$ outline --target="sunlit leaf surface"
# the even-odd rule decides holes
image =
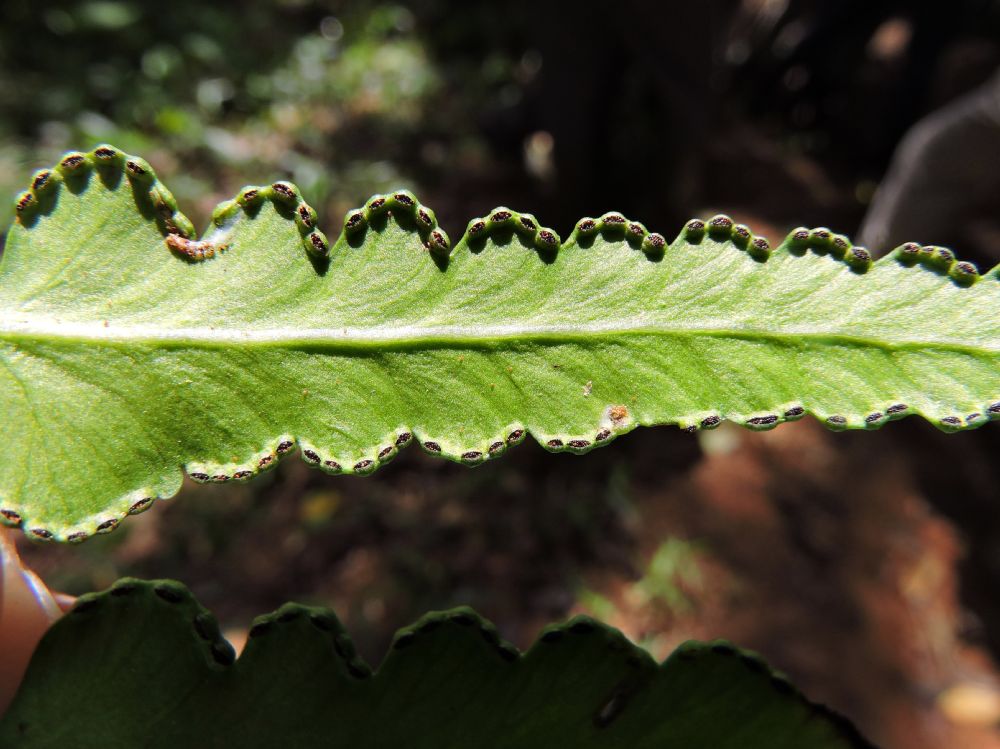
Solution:
[[[38,174],[22,197],[0,269],[0,422],[8,437],[0,457],[0,517],[42,539],[77,540],[113,528],[126,515],[178,491],[184,469],[197,481],[247,481],[291,451],[329,473],[370,473],[412,442],[429,452],[474,466],[497,457],[529,435],[551,450],[584,453],[640,425],[673,424],[692,431],[730,420],[761,430],[810,413],[833,428],[877,428],[892,419],[917,413],[947,431],[979,426],[1000,413],[1000,284],[995,270],[983,275],[942,248],[905,245],[879,262],[828,229],[795,230],[777,248],[725,217],[689,222],[674,242],[617,213],[580,221],[565,241],[527,214],[500,208],[471,222],[459,242],[453,244],[430,211],[406,191],[376,197],[346,217],[340,238],[331,245],[319,230],[316,214],[289,183],[250,188],[220,207],[200,240],[146,162],[105,145]]]

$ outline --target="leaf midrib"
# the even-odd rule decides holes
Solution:
[[[680,338],[708,337],[778,342],[793,346],[808,344],[870,348],[889,351],[910,350],[930,350],[977,356],[993,356],[1000,353],[1000,341],[993,345],[978,339],[975,345],[934,338],[876,338],[813,326],[787,326],[780,330],[750,326],[696,324],[602,323],[562,325],[432,326],[293,328],[247,328],[128,326],[89,322],[0,320],[0,341],[118,346],[129,344],[214,349],[231,347],[321,348],[336,351],[454,347],[487,348],[524,343],[561,344],[630,336],[658,336]]]

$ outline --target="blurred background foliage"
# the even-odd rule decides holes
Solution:
[[[80,0],[5,0],[0,8],[0,193],[14,196],[34,169],[54,163],[63,151],[106,141],[148,158],[197,225],[243,185],[288,178],[299,185],[333,236],[345,211],[379,190],[412,188],[456,237],[469,218],[500,204],[531,211],[565,235],[579,216],[617,209],[670,236],[690,216],[724,210],[775,239],[798,223],[869,235],[873,205],[903,137],[974,94],[991,102],[990,78],[1000,64],[1000,4],[992,0],[954,0],[950,4],[859,0],[718,0],[684,3],[480,3],[430,0],[400,4],[354,0]],[[377,662],[393,631],[428,609],[472,603],[524,647],[544,623],[582,609],[608,620],[661,657],[684,638],[725,636],[758,650],[811,693],[854,719],[886,747],[999,747],[1000,523],[996,485],[997,426],[949,437],[907,420],[876,434],[833,435],[807,421],[759,435],[725,427],[695,438],[667,428],[640,431],[582,459],[549,455],[533,444],[473,471],[410,450],[372,478],[326,477],[293,460],[247,487],[191,487],[110,535],[71,549],[21,543],[24,555],[51,584],[74,594],[105,586],[122,574],[175,577],[187,583],[239,641],[251,618],[290,599],[335,606],[368,657]],[[946,244],[986,266],[1000,260],[999,200],[993,182],[960,179],[964,164],[1000,175],[1000,144],[963,151],[961,141],[944,149],[959,173],[936,183],[960,197],[961,208],[906,238]],[[0,228],[13,219],[12,201],[0,202]],[[992,115],[980,118],[989,138],[1000,130]]]

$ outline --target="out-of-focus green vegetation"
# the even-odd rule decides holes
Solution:
[[[431,58],[412,11],[396,4],[310,0],[263,0],[255,2],[163,3],[146,0],[59,0],[42,4],[23,0],[8,0],[0,13],[0,191],[10,196],[22,187],[31,169],[56,159],[62,151],[106,141],[149,157],[180,201],[197,218],[203,219],[213,206],[250,180],[287,178],[297,183],[326,217],[336,216],[374,191],[402,185],[420,189],[457,160],[474,163],[484,158],[484,148],[476,133],[476,113],[485,98],[519,84],[519,67],[498,54],[479,67],[444,74]],[[0,226],[12,219],[12,205],[0,200]]]
[[[630,586],[626,593],[632,606],[638,609],[652,611],[665,617],[678,617],[691,613],[695,604],[692,595],[703,591],[704,577],[699,563],[704,551],[697,542],[679,538],[669,538],[658,546],[644,574]],[[616,604],[596,591],[585,588],[577,593],[580,604],[599,618],[610,620],[616,613]]]

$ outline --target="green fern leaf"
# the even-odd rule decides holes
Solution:
[[[616,213],[580,221],[565,242],[528,215],[500,208],[472,223],[453,247],[431,212],[405,191],[377,197],[347,216],[341,238],[330,247],[312,210],[289,183],[249,188],[219,207],[201,241],[146,162],[104,145],[87,154],[68,154],[54,170],[40,171],[22,196],[0,268],[0,425],[10,437],[0,456],[0,517],[40,538],[78,540],[113,527],[127,514],[177,492],[184,468],[197,481],[247,480],[298,447],[306,461],[328,472],[369,473],[413,441],[429,452],[474,466],[496,457],[529,434],[552,451],[583,453],[639,425],[674,424],[693,431],[731,420],[760,430],[810,413],[834,428],[874,428],[907,414],[920,414],[947,431],[978,426],[1000,415],[1000,286],[995,270],[984,276],[943,248],[906,245],[874,264],[867,251],[824,229],[796,230],[776,248],[725,217],[689,222],[673,243]]]
[[[17,697],[0,723],[0,746],[22,749],[148,747],[373,747],[573,747],[594,749],[672,747],[724,749],[860,749],[871,747],[846,720],[809,701],[754,654],[743,652],[724,642],[684,644],[660,666],[619,632],[583,616],[547,629],[524,655],[500,638],[495,628],[467,608],[431,614],[397,634],[390,652],[376,673],[360,658],[333,613],[292,603],[254,622],[246,649],[237,661],[214,620],[177,582],[123,579],[104,592],[81,597],[73,610],[49,630],[37,649]]]

